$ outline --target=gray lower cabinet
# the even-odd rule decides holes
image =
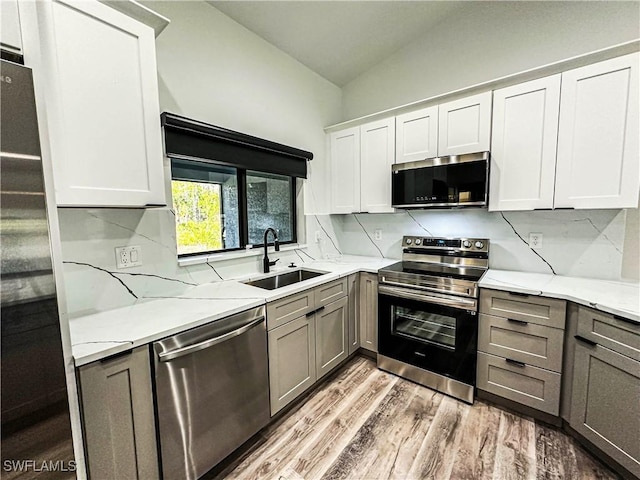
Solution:
[[[378,344],[377,340],[378,331],[378,279],[377,274],[365,273],[360,273],[359,302],[360,340],[361,347],[377,354]]]
[[[640,477],[640,362],[623,355],[598,344],[593,344],[576,339],[573,370],[573,376],[569,422],[571,427],[637,477]]]
[[[349,350],[348,339],[348,308],[349,300],[347,296],[325,306],[315,314],[315,323],[316,373],[318,379],[329,373],[335,367],[348,357]]]
[[[500,356],[559,373],[562,371],[564,331],[560,329],[545,326],[526,322],[515,322],[511,319],[492,316],[480,313],[479,318],[478,343],[478,350],[487,353]]]
[[[98,361],[78,368],[85,444],[89,476],[94,479],[116,478],[121,479],[146,479],[159,477],[158,459],[152,388],[150,370],[149,346],[135,348],[129,353]]]
[[[274,415],[313,385],[316,381],[328,373],[348,357],[350,344],[349,335],[349,324],[353,319],[350,315],[349,278],[342,278],[267,304],[267,317],[271,415]]]
[[[480,292],[479,312],[487,314],[510,319],[517,321],[542,325],[555,328],[564,329],[566,313],[566,301],[537,295],[531,295],[505,291],[486,289],[482,288]]]
[[[477,365],[477,388],[484,391],[488,392],[555,416],[559,415],[559,408],[561,384],[561,374],[505,358],[478,352]]]
[[[360,346],[359,317],[359,274],[356,273],[349,276],[347,280],[347,285],[349,302],[348,307],[348,338],[349,344],[348,351],[349,355],[355,352]]]
[[[315,383],[316,379],[315,315],[308,316],[304,315],[268,332],[269,369],[270,385],[270,398],[271,416],[276,413]]]
[[[566,301],[532,295],[486,289],[481,289],[479,307],[478,356],[476,385],[478,389],[554,416],[559,416],[562,384],[564,333],[566,310]]]

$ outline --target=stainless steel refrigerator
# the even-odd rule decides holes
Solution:
[[[73,449],[58,308],[52,265],[50,241],[32,74],[30,68],[2,60],[0,65],[1,81],[0,104],[0,168],[1,334],[1,381],[2,465],[1,478],[24,475],[30,478],[63,478],[76,476],[70,471],[73,464]],[[56,473],[45,470],[55,465]],[[33,461],[29,463],[15,463],[20,460]]]

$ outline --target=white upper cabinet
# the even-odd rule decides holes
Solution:
[[[341,214],[360,212],[360,127],[355,127],[330,134],[331,166],[331,204],[330,213]]]
[[[27,4],[21,11],[26,62],[33,67],[36,78],[36,92],[39,88],[45,104],[39,107],[42,137],[48,137],[58,206],[121,206],[140,207],[166,204],[163,168],[163,153],[160,123],[154,29],[104,4],[94,1],[49,0]]]
[[[394,212],[391,206],[391,166],[394,160],[395,146],[395,118],[386,119],[332,133],[329,136],[331,159],[330,165],[331,195],[330,214],[343,214],[363,212],[376,213]]]
[[[438,140],[438,105],[396,116],[396,153],[395,162],[398,163],[410,162],[438,156],[437,148]]]
[[[3,49],[19,54],[22,50],[22,44],[18,6],[18,0],[0,0],[0,43]]]
[[[490,146],[491,120],[491,93],[490,91],[439,105],[438,150],[438,156],[457,155],[484,151],[488,151]]]
[[[552,76],[494,91],[493,102],[493,117],[491,151],[489,210],[528,210],[553,207],[554,186],[561,75]]]
[[[638,93],[639,83],[638,72],[640,54],[635,53],[562,73],[562,85],[557,157],[555,207],[590,208],[635,208],[638,204],[640,166],[639,151],[639,102]]]
[[[361,152],[360,165],[361,174],[360,179],[361,205],[360,211],[371,213],[386,213],[395,211],[391,206],[391,167],[393,163],[395,147],[394,143],[395,137],[395,126],[394,117],[384,120],[373,122],[360,127]]]

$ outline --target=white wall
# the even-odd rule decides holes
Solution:
[[[325,157],[326,143],[322,132],[324,127],[340,120],[342,93],[339,88],[203,1],[148,1],[144,4],[170,19],[171,23],[157,39],[158,74],[161,110],[167,111],[313,152],[316,159],[308,163],[311,180],[305,192],[305,210],[309,212],[324,212],[329,210],[324,196],[319,194],[326,188]]]
[[[567,2],[470,2],[423,36],[352,81],[343,88],[343,120],[348,120],[593,51],[640,38],[640,2]],[[640,267],[638,256],[638,209],[625,211],[515,212],[506,215],[525,236],[534,231],[545,233],[543,254],[559,274],[614,279],[638,279]],[[449,211],[445,212],[418,212],[413,215],[427,225],[434,223],[433,235],[474,235],[490,237],[494,243],[492,254],[492,268],[534,271],[550,271],[548,266],[524,244],[498,214]],[[385,255],[398,256],[402,234],[424,233],[407,214],[357,216],[365,226],[388,226],[380,247]],[[341,248],[347,253],[364,250],[371,254],[378,253],[353,216],[334,217],[333,221]]]
[[[147,6],[170,19],[171,23],[157,39],[157,55],[161,110],[181,115],[311,151],[317,156],[308,166],[314,172],[314,165],[322,165],[326,146],[323,127],[339,120],[341,108],[341,90],[204,2],[198,1],[144,2]],[[154,209],[59,209],[65,279],[70,316],[116,308],[159,296],[177,294],[191,285],[258,272],[261,263],[258,256],[182,268],[177,265],[174,216],[169,208]],[[116,270],[114,247],[127,245],[141,245],[143,266],[124,270]],[[301,263],[310,258],[302,250],[273,256],[282,258],[280,264],[291,261]],[[308,205],[314,198],[322,198],[323,174],[315,176],[317,195],[309,195]],[[302,217],[303,225],[313,223],[313,229],[317,228],[318,217]],[[315,257],[322,252],[313,245],[308,253]],[[166,180],[169,188],[170,172],[166,161]],[[323,222],[330,228],[330,222],[325,218]]]
[[[638,38],[640,37],[640,3],[611,1],[593,2],[558,1],[554,2],[470,2],[423,36],[352,81],[343,88],[344,101],[343,121],[497,78]]]

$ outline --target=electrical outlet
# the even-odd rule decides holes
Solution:
[[[116,259],[116,264],[119,269],[134,267],[142,265],[141,248],[140,246],[128,246],[124,247],[115,247]]]
[[[378,240],[382,240],[382,229],[377,229],[375,230],[374,231],[374,239],[380,241]]]
[[[315,243],[319,243],[321,239],[321,232],[319,231],[315,231]]]
[[[529,236],[529,247],[533,249],[540,249],[542,248],[543,238],[543,234],[541,233],[530,233]]]

